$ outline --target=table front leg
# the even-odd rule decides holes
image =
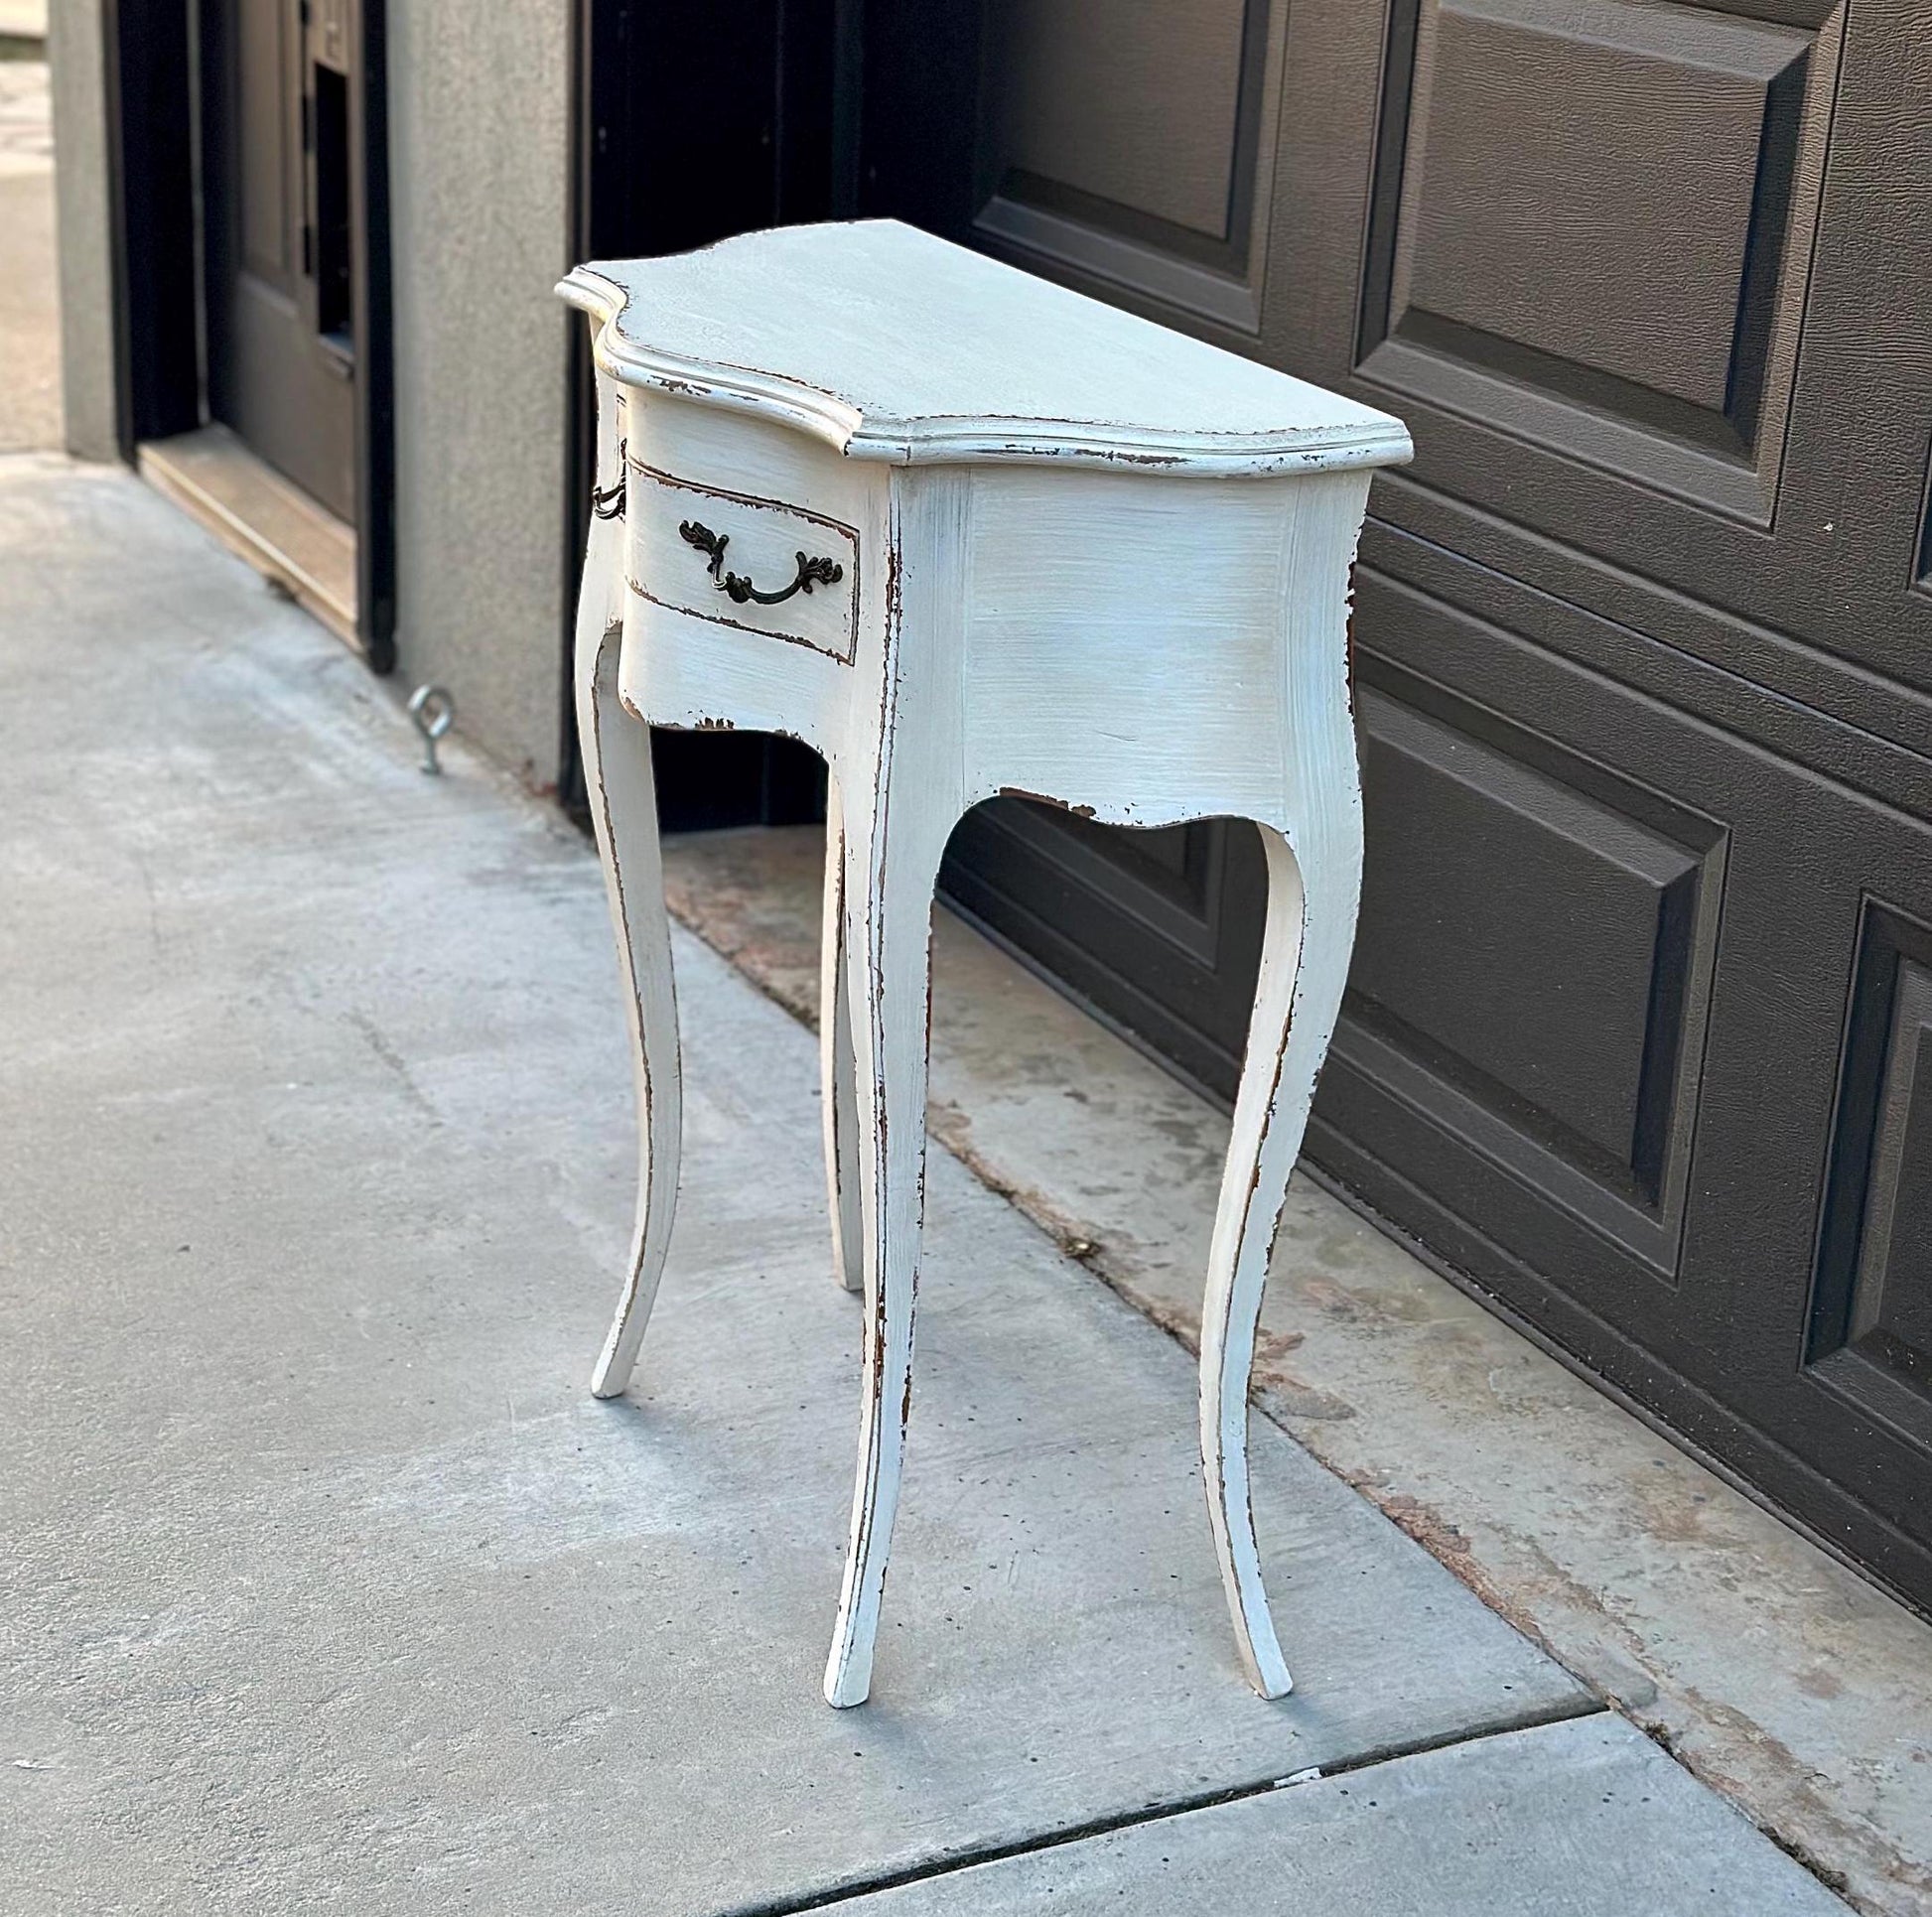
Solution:
[[[853,1293],[863,1290],[864,1269],[855,1065],[845,922],[845,832],[837,779],[828,778],[821,972],[820,1036],[822,1115],[826,1170],[829,1191],[833,1273],[842,1286]]]
[[[681,1123],[680,1061],[668,921],[665,909],[649,730],[621,707],[616,686],[621,627],[606,623],[601,582],[589,577],[599,555],[594,542],[579,618],[577,681],[578,714],[589,800],[622,971],[636,1086],[639,1164],[635,1218],[623,1291],[593,1375],[592,1390],[600,1399],[620,1396],[629,1384],[668,1250],[676,1199]]]
[[[859,1705],[868,1696],[881,1597],[898,1494],[910,1402],[913,1326],[923,1203],[931,908],[939,861],[951,822],[912,800],[894,813],[889,845],[883,796],[871,795],[845,817],[844,925],[855,1059],[857,1138],[865,1299],[861,1439],[848,1550],[834,1641],[825,1676],[825,1697],[835,1708]]]
[[[1286,1695],[1293,1686],[1271,1618],[1261,1572],[1251,1501],[1248,1458],[1249,1383],[1269,1259],[1304,1135],[1315,1083],[1336,1022],[1351,955],[1360,886],[1360,806],[1352,785],[1313,834],[1300,861],[1280,832],[1261,826],[1268,863],[1268,903],[1260,976],[1210,1253],[1200,1350],[1201,1447],[1212,1528],[1242,1663],[1253,1686],[1266,1699]]]

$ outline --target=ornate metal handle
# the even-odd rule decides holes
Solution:
[[[724,559],[730,536],[717,534],[697,521],[685,521],[678,526],[681,539],[711,557],[708,571],[716,586],[736,604],[777,605],[801,591],[809,595],[815,585],[834,585],[843,578],[843,567],[826,556],[811,557],[801,550],[796,555],[798,572],[789,585],[776,592],[759,591],[749,577],[724,570]]]
[[[627,474],[626,455],[627,443],[621,440],[618,457],[619,477],[614,486],[599,487],[594,484],[591,494],[591,509],[598,519],[609,520],[621,517],[624,511]]]

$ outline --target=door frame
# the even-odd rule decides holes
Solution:
[[[102,0],[106,76],[116,436],[122,458],[132,465],[140,442],[194,430],[206,422],[206,367],[202,250],[197,217],[200,37],[197,0]],[[356,636],[366,662],[379,675],[394,669],[396,602],[394,404],[386,63],[386,0],[359,0],[361,83],[352,97],[350,138],[356,155],[351,205],[352,322],[356,348],[355,485]]]

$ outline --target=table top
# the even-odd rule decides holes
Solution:
[[[600,320],[599,368],[620,381],[763,414],[826,440],[851,458],[907,464],[1034,460],[1222,476],[1277,474],[1400,463],[1412,454],[1407,431],[1396,418],[893,220],[778,228],[743,235],[683,256],[587,263],[561,282],[560,295]]]

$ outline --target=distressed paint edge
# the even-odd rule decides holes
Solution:
[[[839,395],[788,378],[722,363],[690,360],[628,339],[618,324],[629,301],[624,288],[581,264],[556,285],[558,296],[593,320],[596,369],[622,385],[654,390],[759,416],[813,437],[853,460],[901,465],[1046,462],[1095,469],[1155,470],[1201,478],[1261,478],[1406,464],[1415,454],[1409,431],[1397,421],[1350,427],[1235,434],[1179,433],[1069,420],[1045,422],[999,416],[872,417]]]

